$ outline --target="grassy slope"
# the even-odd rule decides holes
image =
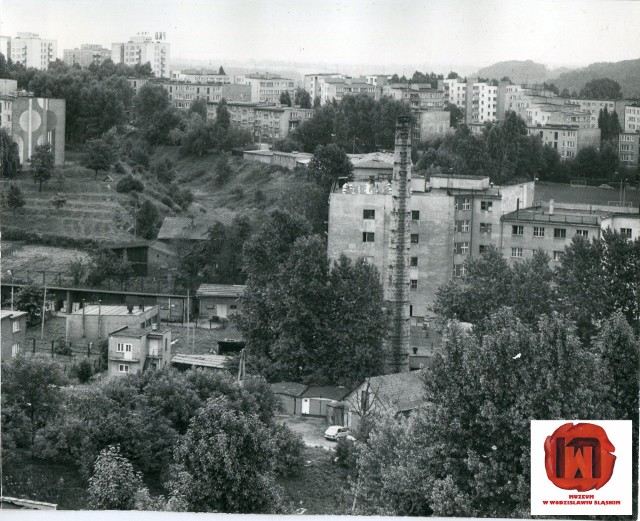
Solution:
[[[41,234],[107,241],[124,241],[134,239],[131,231],[132,219],[128,195],[116,193],[115,187],[120,175],[111,172],[114,182],[102,182],[105,174],[101,173],[95,182],[93,172],[79,165],[81,150],[67,151],[66,165],[58,170],[55,178],[44,185],[41,193],[27,172],[14,182],[22,189],[27,201],[26,206],[15,213],[3,211],[2,230],[17,230]],[[220,189],[214,184],[216,155],[202,158],[180,158],[177,147],[157,147],[153,157],[168,157],[176,162],[178,174],[177,181],[180,187],[190,189],[194,195],[194,202],[186,213],[228,223],[239,213],[251,215],[272,207],[293,178],[293,174],[287,170],[271,171],[267,166],[234,158],[229,161],[233,172],[231,180]],[[136,176],[144,182],[145,188],[141,198],[153,200],[162,216],[183,214],[175,205],[171,209],[160,200],[171,190],[162,185],[150,174]],[[64,207],[55,210],[50,201],[59,192],[64,193],[67,201]],[[263,201],[255,200],[257,189],[264,195]]]

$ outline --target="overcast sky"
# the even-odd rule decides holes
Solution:
[[[449,68],[463,72],[504,60],[529,59],[551,66],[580,66],[599,61],[616,61],[640,57],[640,1],[588,0],[345,0],[0,0],[0,34],[14,36],[19,31],[39,32],[41,36],[58,40],[58,53],[84,43],[100,43],[110,48],[112,42],[124,41],[139,31],[166,31],[172,58],[207,60],[216,65],[228,60],[260,61],[264,59],[311,63],[376,65],[401,64],[422,68],[428,66],[442,72]]]

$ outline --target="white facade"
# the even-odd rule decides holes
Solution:
[[[624,121],[624,133],[640,133],[640,106],[625,106]]]
[[[38,33],[18,33],[18,37],[10,39],[11,58],[14,63],[22,63],[25,67],[46,70],[49,64],[57,59],[57,40],[41,39]],[[8,44],[4,41],[3,46]]]
[[[442,80],[443,89],[445,93],[445,101],[451,104],[455,105],[461,109],[464,109],[466,105],[466,83],[461,82],[458,78],[454,79],[448,79]]]
[[[128,66],[143,65],[149,62],[155,76],[161,78],[170,78],[170,44],[164,40],[164,33],[160,33],[161,38],[153,38],[147,33],[138,33],[138,35],[131,37],[129,42],[112,44],[112,61],[115,63],[123,63]]]
[[[264,74],[256,74],[240,75],[236,76],[236,84],[251,85],[251,102],[260,102],[279,103],[281,94],[287,91],[293,103],[295,95],[295,84],[294,80],[278,76],[273,74],[266,73]]]

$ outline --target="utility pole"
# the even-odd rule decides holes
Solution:
[[[45,321],[46,303],[46,296],[47,288],[46,290],[46,285],[45,283],[44,290],[43,303],[41,317],[42,318],[41,323],[41,340],[45,339],[44,338],[44,325]]]

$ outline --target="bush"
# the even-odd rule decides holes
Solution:
[[[173,200],[170,195],[165,195],[161,197],[161,202],[165,205],[170,208],[173,208],[173,204],[174,204]]]
[[[241,187],[235,187],[231,192],[231,193],[237,201],[242,200],[244,197],[244,189]]]
[[[337,443],[336,452],[336,458],[339,464],[344,467],[353,470],[356,468],[357,456],[356,446],[354,441],[346,438],[340,438]]]
[[[85,383],[89,381],[93,374],[93,367],[89,359],[86,358],[77,364],[74,364],[71,369],[71,374],[78,379],[80,383]]]
[[[144,190],[144,186],[142,182],[134,178],[130,175],[129,175],[119,180],[116,186],[116,191],[120,193],[128,193],[134,191],[142,192]]]
[[[302,467],[302,453],[304,446],[302,439],[299,435],[284,425],[276,425],[272,430],[272,435],[276,444],[278,455],[276,459],[275,472],[280,476],[286,477],[298,474]]]
[[[118,161],[115,165],[114,169],[116,173],[123,175],[126,174],[126,171],[122,162]]]
[[[70,356],[74,353],[73,352],[70,346],[64,338],[61,337],[57,339],[54,345],[54,353],[59,355]]]
[[[187,173],[183,174],[181,180],[184,182],[190,182],[195,180],[203,176],[207,173],[205,169],[203,168],[199,168]]]

